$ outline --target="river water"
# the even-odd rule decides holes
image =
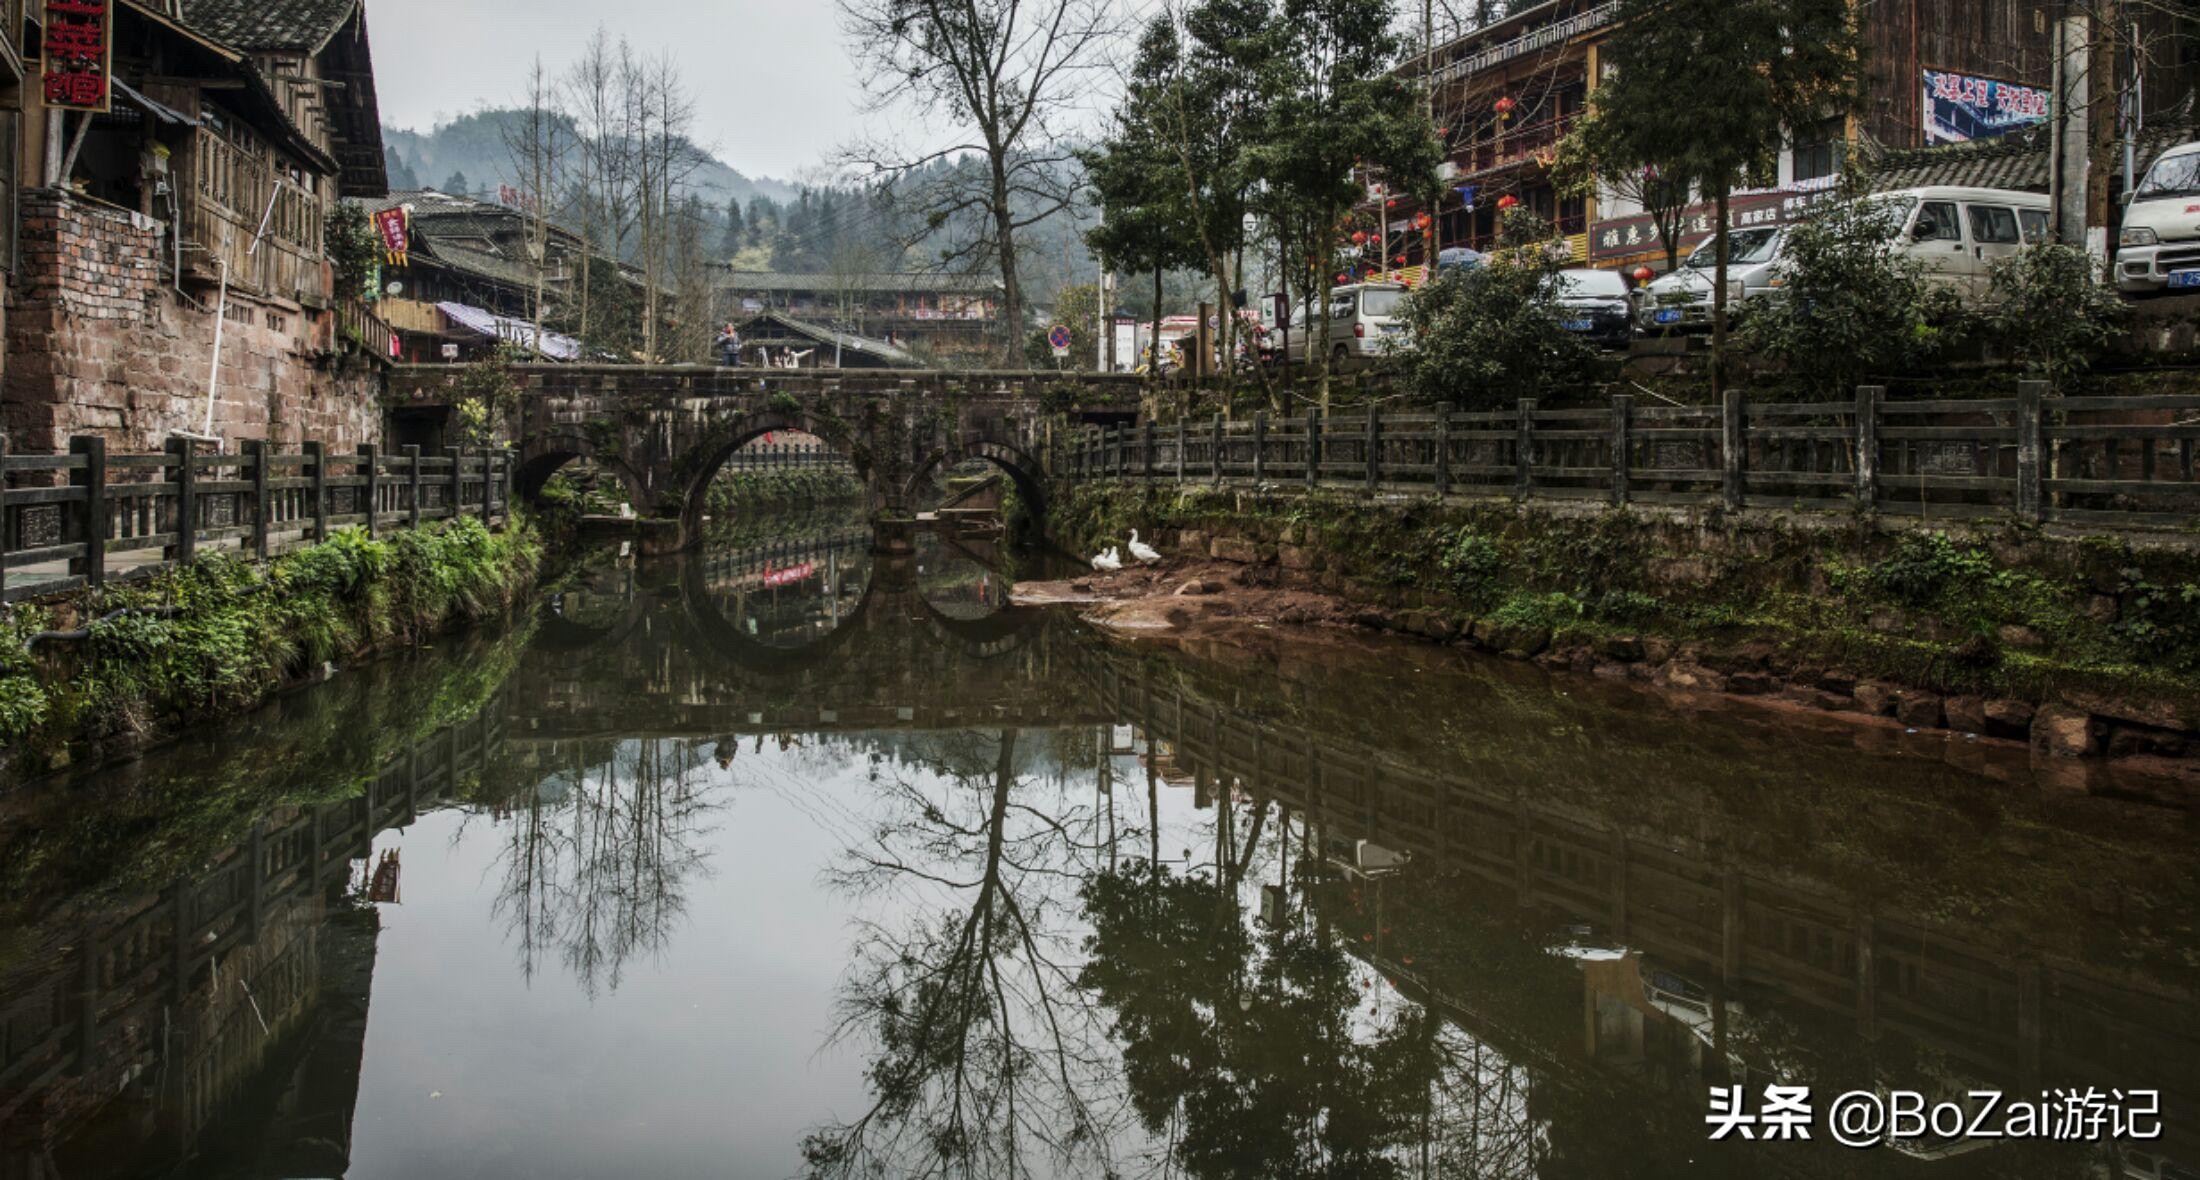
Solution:
[[[2200,1158],[2195,829],[2184,813],[2041,779],[2020,750],[1735,708],[1709,708],[1434,647],[1250,632],[1241,643],[1128,647],[1059,614],[1004,605],[1021,557],[928,542],[915,560],[872,559],[860,528],[827,519],[778,524],[680,564],[605,555],[531,618],[435,651],[344,671],[230,728],[121,767],[0,797],[0,1176],[884,1176],[1503,1177],[1770,1176],[2187,1177]],[[1914,1091],[1933,1104],[2083,1087],[2124,1091],[2145,1139],[2012,1143],[1924,1134],[1866,1151],[1830,1143],[1826,1109],[1840,1093]],[[1756,1113],[1768,1086],[1809,1087],[1812,1139],[1709,1139],[1712,1092],[1735,1086]]]

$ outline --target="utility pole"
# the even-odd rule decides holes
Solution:
[[[2102,250],[2105,254],[2105,223],[2099,227],[2089,226],[2092,136],[2089,129],[2092,106],[2090,88],[2093,59],[2090,19],[2082,9],[2064,0],[2053,31],[2053,132],[2050,165],[2050,191],[2052,236],[2060,243],[2088,249],[2096,228],[2100,229]]]
[[[1439,127],[1437,119],[1437,83],[1434,72],[1433,16],[1434,0],[1424,0],[1423,22],[1424,44],[1424,83],[1426,91],[1428,117],[1433,131]],[[1438,232],[1440,209],[1443,199],[1440,193],[1431,199],[1431,206],[1427,211],[1430,221],[1425,236],[1422,282],[1426,284],[1435,277],[1439,241]]]

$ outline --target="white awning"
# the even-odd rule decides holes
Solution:
[[[535,327],[529,323],[458,303],[442,302],[435,306],[456,325],[488,338],[505,341],[519,348],[540,353],[554,360],[575,361],[582,355],[582,346],[575,337],[544,331],[540,349],[535,348]]]

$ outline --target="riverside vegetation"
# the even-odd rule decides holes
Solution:
[[[1060,489],[1049,508],[1050,535],[1081,553],[1143,527],[1176,553],[1224,558],[1306,582],[1366,605],[1362,623],[1476,646],[1567,668],[1648,679],[1676,688],[1787,696],[1803,705],[1897,716],[1907,723],[2042,740],[2063,754],[2189,755],[2200,720],[2200,556],[2183,546],[2144,547],[2107,535],[2070,539],[2005,524],[1962,531],[1930,525],[1883,527],[1859,518],[1766,518],[1419,502],[1385,505],[1336,494],[1268,495],[1213,489],[1155,489],[1085,484]]]
[[[223,554],[205,554],[193,565],[54,605],[27,605],[0,627],[0,776],[14,777],[66,764],[78,755],[107,747],[124,748],[172,735],[188,720],[242,711],[335,662],[418,643],[448,627],[504,613],[534,583],[542,547],[534,526],[518,518],[502,532],[491,532],[474,519],[373,537],[355,528],[261,566]]]

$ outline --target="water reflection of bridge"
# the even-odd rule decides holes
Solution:
[[[367,858],[376,834],[411,822],[425,807],[456,797],[498,761],[503,715],[492,706],[468,721],[435,731],[372,773],[355,794],[339,802],[284,810],[254,827],[244,841],[215,853],[204,872],[60,930],[29,966],[0,975],[0,1174],[11,1178],[108,1174],[134,1158],[147,1172],[163,1172],[195,1154],[227,1122],[286,1118],[261,1160],[268,1175],[340,1174],[347,1168],[373,954],[371,916],[348,948],[330,917],[359,906],[352,892],[353,862]]]
[[[597,736],[715,737],[741,734],[1097,725],[1107,719],[1080,696],[1076,679],[1055,674],[1070,638],[1065,622],[1044,612],[1006,607],[973,619],[958,601],[943,609],[927,599],[924,587],[939,582],[935,565],[960,556],[900,557],[870,555],[850,537],[825,536],[610,572],[590,586],[584,603],[550,625],[519,675],[532,696],[511,706],[533,726],[566,738]],[[790,596],[771,613],[779,628],[752,627],[754,582],[772,571],[807,571],[805,576],[773,590]],[[852,570],[867,575],[859,595],[848,592]]]
[[[1165,772],[1210,797],[1226,790],[1283,804],[1320,835],[1333,862],[1410,865],[1380,886],[1399,913],[1429,907],[1425,925],[1397,917],[1355,950],[1399,985],[1521,1059],[1581,1072],[1483,1014],[1494,980],[1443,972],[1441,952],[1390,930],[1444,931],[1463,898],[1588,926],[1598,941],[1633,948],[1624,970],[1665,979],[1702,1010],[1703,1044],[1665,1044],[1666,1068],[1724,1070],[1709,1051],[1714,1028],[1723,1055],[1729,1031],[1769,1011],[1812,1030],[1809,1048],[1876,1059],[1883,1084],[1927,1090],[1962,1082],[2018,1093],[2059,1085],[2162,1089],[2165,1111],[2200,1093],[2200,1022],[2190,994],[2131,980],[2122,963],[2054,962],[1860,897],[1747,851],[1703,822],[1684,832],[1656,826],[1655,816],[1603,813],[1533,790],[1530,782],[1447,771],[1437,758],[1406,759],[1379,745],[1250,715],[1189,687],[1191,678],[1142,676],[1132,660],[1103,657],[1084,662],[1100,711],[1140,727]],[[1659,1051],[1657,1034],[1612,1017],[1644,988],[1588,969],[1588,1055],[1637,1063]],[[2188,1159],[2200,1156],[2200,1133],[2169,1120],[2165,1147]],[[1583,1025],[1577,1015],[1569,1021],[1577,1046]],[[1946,1064],[1903,1076],[1935,1057]]]

